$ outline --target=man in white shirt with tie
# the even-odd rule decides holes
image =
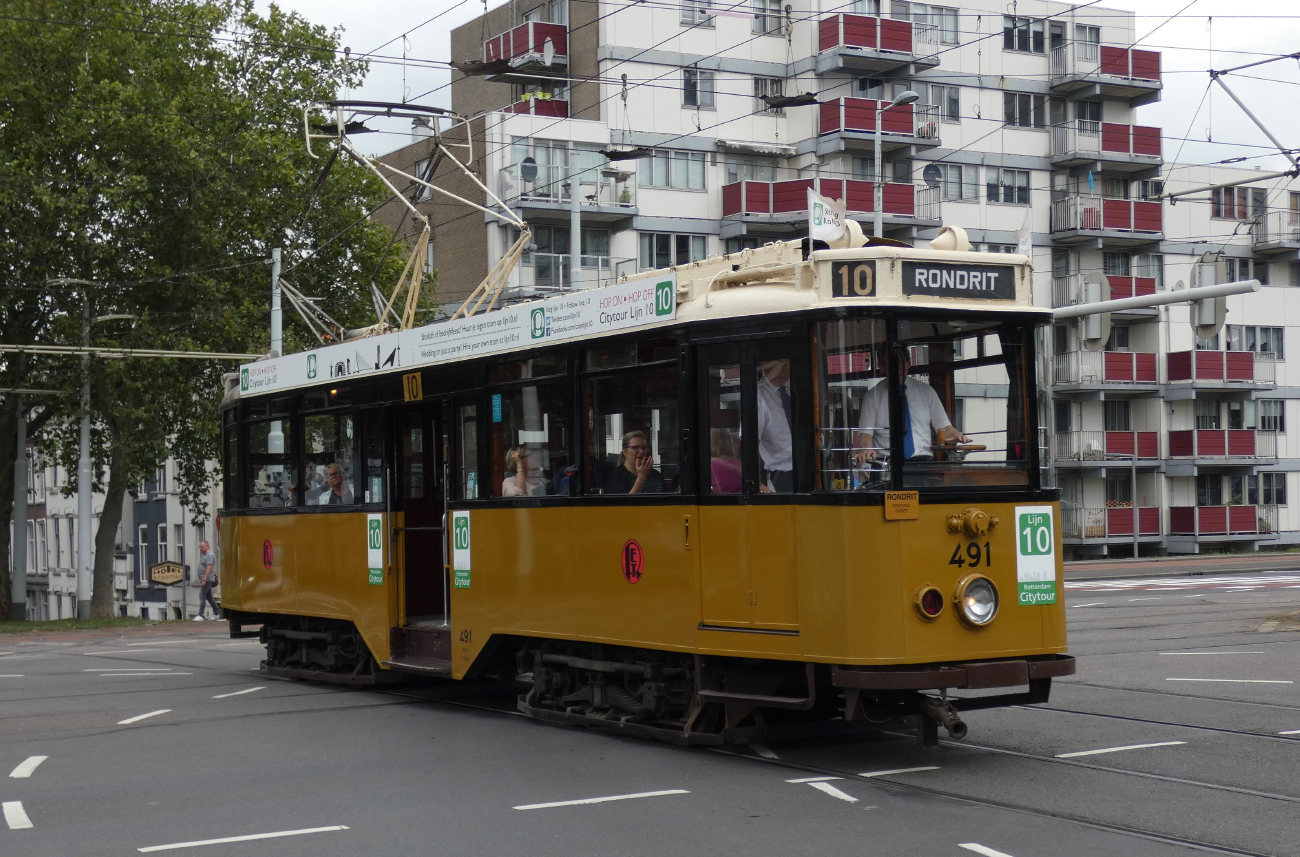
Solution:
[[[768,477],[759,485],[762,492],[790,493],[794,491],[792,452],[792,426],[793,420],[792,401],[789,389],[791,373],[789,359],[759,361],[757,386],[758,447],[761,464]]]
[[[911,366],[910,355],[906,348],[898,347],[893,352],[897,363],[899,382],[905,399],[904,416],[906,433],[904,437],[904,458],[908,460],[933,461],[933,432],[938,431],[941,440],[969,443],[971,439],[952,426],[941,401],[933,388],[917,379],[908,379]],[[882,381],[869,391],[864,399],[859,421],[859,431],[855,438],[854,461],[860,465],[881,455],[887,458],[890,448],[890,428],[889,385]]]

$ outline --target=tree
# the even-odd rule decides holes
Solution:
[[[313,200],[310,217],[302,217],[321,163],[308,157],[302,139],[302,107],[361,83],[365,64],[345,64],[335,33],[272,6],[264,18],[245,0],[11,0],[0,23],[0,160],[8,166],[0,175],[0,325],[5,343],[80,343],[82,303],[88,301],[93,315],[130,315],[134,320],[94,328],[93,344],[203,351],[260,353],[268,349],[269,249],[285,246],[292,281],[347,325],[369,321],[368,283],[378,267],[380,282],[393,281],[402,261],[383,253],[392,234],[366,216],[387,196],[382,184],[356,164],[339,161]],[[181,463],[182,500],[201,515],[212,473],[204,464],[216,457],[221,375],[234,365],[190,360],[91,360],[95,471],[109,476],[95,555],[95,613],[111,612],[113,547],[123,499],[129,488],[171,454]],[[74,392],[81,382],[78,359],[4,355],[0,357],[0,388],[47,386]],[[41,399],[46,451],[75,473],[77,396]],[[8,548],[17,403],[6,394],[0,411],[0,537]],[[307,345],[308,332],[286,323],[286,351]],[[49,286],[52,277],[78,277],[101,284],[93,288]],[[8,571],[0,586],[0,610],[8,613]]]

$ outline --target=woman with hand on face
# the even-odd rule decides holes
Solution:
[[[546,482],[541,473],[540,466],[533,465],[529,448],[524,444],[517,444],[508,450],[505,457],[506,476],[502,484],[502,496],[507,497],[531,496],[545,493]]]
[[[653,468],[653,459],[646,434],[638,429],[622,435],[622,451],[618,465],[610,474],[605,493],[615,494],[663,493],[668,490],[662,474]]]

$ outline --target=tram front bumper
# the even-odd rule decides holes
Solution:
[[[991,696],[950,700],[958,709],[965,710],[1047,702],[1051,678],[1075,674],[1076,663],[1072,656],[1059,654],[1039,657],[931,665],[923,667],[911,666],[856,667],[832,666],[832,683],[837,687],[858,691],[945,691],[951,689],[983,689],[1021,687],[1028,685],[1029,691]]]

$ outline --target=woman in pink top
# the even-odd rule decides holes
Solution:
[[[711,470],[711,492],[715,494],[731,494],[740,493],[742,480],[740,459],[735,455],[735,442],[731,432],[724,428],[714,428],[710,430]]]
[[[507,452],[505,458],[506,477],[502,484],[502,497],[530,496],[544,494],[546,481],[542,476],[539,467],[536,471],[531,467],[529,447],[522,444],[511,447]]]

